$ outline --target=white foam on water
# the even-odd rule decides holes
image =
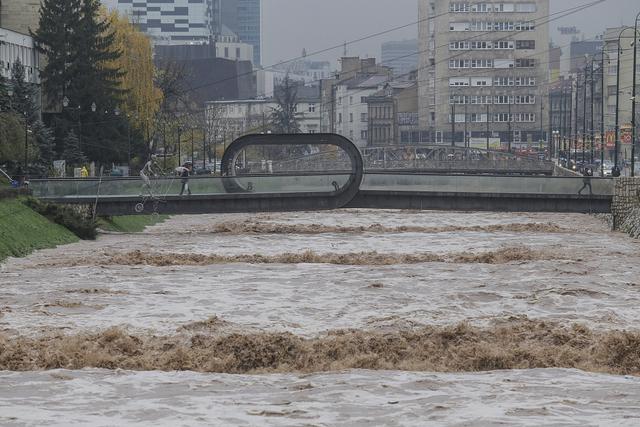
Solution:
[[[448,325],[463,321],[484,326],[497,319],[523,315],[564,324],[581,323],[596,329],[640,329],[640,244],[621,234],[609,232],[597,218],[568,214],[512,214],[349,210],[337,212],[180,216],[135,235],[103,235],[95,242],[82,242],[36,253],[24,259],[5,261],[0,272],[0,334],[36,336],[54,327],[70,334],[119,326],[160,334],[171,334],[185,324],[217,316],[230,323],[233,332],[284,331],[310,337],[335,329],[399,330],[427,325]],[[0,372],[0,425],[217,425],[288,426],[311,425],[470,426],[501,425],[640,426],[640,378],[590,374],[572,370],[551,369],[467,374],[353,371],[307,375],[230,375],[92,370],[35,372]],[[345,266],[321,264],[229,264],[173,267],[97,265],[64,266],[74,259],[140,250],[144,252],[271,255],[310,249],[321,254],[373,251],[384,253],[479,253],[500,248],[523,246],[567,255],[545,261],[517,262],[499,265],[434,263],[381,266]],[[461,227],[550,222],[568,230],[561,233],[530,232],[356,233],[328,233],[313,235],[216,234],[209,232],[215,225],[235,221],[252,221],[300,225]]]
[[[640,378],[589,374],[574,370],[542,370],[508,371],[472,374],[431,374],[427,373],[355,371],[307,375],[223,375],[186,372],[140,372],[92,370],[14,373],[0,371],[0,425],[40,425],[63,426],[75,425],[112,426],[116,425],[199,426],[215,425],[288,426],[423,426],[427,425],[476,426],[508,425],[513,426],[637,426],[640,422]]]

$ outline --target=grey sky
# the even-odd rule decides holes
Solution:
[[[310,52],[336,45],[390,28],[417,21],[417,0],[263,0],[263,47],[264,51],[263,64],[269,65],[298,56],[304,47]],[[561,26],[579,26],[587,39],[601,32],[607,27],[618,26],[622,24],[631,25],[634,17],[640,10],[640,0],[606,0],[601,4],[581,12],[550,23],[552,32]],[[417,27],[408,28],[347,47],[349,55],[373,56],[380,57],[380,45],[383,41],[417,37]],[[551,0],[552,13],[588,3],[592,0]],[[341,55],[343,49],[340,48],[314,57],[334,61]]]

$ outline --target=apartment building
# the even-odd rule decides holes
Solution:
[[[409,80],[411,72],[418,68],[418,42],[416,38],[411,40],[393,41],[383,43],[381,47],[381,58],[382,64],[392,69],[395,78],[401,80]]]
[[[368,147],[376,147],[403,144],[419,143],[417,82],[413,81],[388,82],[383,89],[366,98],[368,106]]]
[[[420,0],[419,13],[421,22],[419,30],[419,117],[421,129],[428,131],[433,142],[463,144],[474,138],[486,138],[499,139],[503,148],[513,147],[546,139],[547,122],[545,109],[549,69],[549,30],[547,20],[549,13],[549,0],[500,1]]]
[[[117,0],[116,7],[118,11],[130,17],[131,21],[153,38],[156,43],[165,45],[174,44],[185,44],[197,42],[206,42],[221,32],[221,19],[220,0],[174,0],[170,1],[148,0],[133,1],[129,0]]]
[[[34,33],[38,28],[39,24],[39,12],[41,4],[41,0],[0,0],[0,27],[8,30],[27,35],[31,29]]]
[[[5,29],[0,27],[0,74],[7,79],[11,79],[11,70],[17,60],[19,60],[25,68],[25,81],[34,84],[40,84],[39,70],[40,66],[40,59],[35,47],[34,41],[30,36]]]
[[[272,98],[265,99],[244,99],[206,102],[207,115],[211,130],[215,129],[218,137],[231,141],[240,136],[255,133],[268,132],[271,128],[272,115],[278,108],[277,102]],[[300,86],[297,91],[297,98],[296,111],[301,133],[320,133],[320,96],[318,87]]]
[[[344,122],[339,124],[338,120],[348,116],[349,112],[344,112],[344,97],[353,97],[362,101],[355,107],[361,108],[365,102],[361,100],[372,94],[375,90],[379,90],[385,83],[392,80],[392,70],[377,63],[375,58],[344,57],[340,58],[340,68],[333,78],[320,80],[321,112],[321,133],[339,133],[344,131],[343,136],[348,137],[353,133],[354,137],[358,136],[361,144],[366,145],[367,135],[362,133],[363,129],[345,128]],[[385,78],[380,80],[380,87],[355,89],[349,89],[350,85],[360,84],[374,76],[384,76]],[[338,93],[338,86],[342,86],[340,95]],[[366,108],[364,112],[359,110],[358,114],[367,113]],[[351,95],[347,94],[348,90],[352,90]]]
[[[350,79],[338,83],[335,88],[335,101],[336,105],[334,114],[335,132],[349,139],[358,147],[364,147],[369,144],[369,110],[368,97],[381,90],[390,79],[385,75],[359,75]],[[391,110],[384,116],[392,122],[389,126],[383,126],[384,139],[394,139]]]
[[[221,2],[221,20],[222,24],[227,26],[230,30],[237,34],[240,41],[252,45],[254,56],[253,61],[256,66],[260,65],[262,60],[262,17],[261,0],[217,0]]]

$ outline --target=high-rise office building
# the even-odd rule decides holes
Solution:
[[[381,57],[382,65],[389,67],[393,70],[394,77],[404,80],[408,80],[411,72],[416,70],[418,66],[418,42],[415,38],[411,40],[393,41],[383,43],[381,49]]]
[[[462,144],[480,140],[490,140],[494,148],[510,146],[514,148],[523,143],[531,143],[546,138],[547,116],[545,109],[548,77],[549,49],[549,30],[548,26],[549,0],[462,1],[458,0],[420,0],[419,7],[420,18],[419,39],[419,106],[420,127],[431,141]]]
[[[221,23],[237,35],[240,41],[252,45],[254,53],[254,65],[261,65],[261,0],[221,0],[220,8],[221,12]]]
[[[221,32],[220,17],[220,0],[173,0],[169,1],[147,0],[117,0],[117,8],[120,12],[130,16],[132,22],[153,38],[156,43],[165,45],[170,44],[183,44],[193,42],[205,42]]]

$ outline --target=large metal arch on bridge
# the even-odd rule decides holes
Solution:
[[[180,181],[172,177],[155,180],[158,190],[155,198],[145,198],[140,195],[141,182],[140,178],[97,178],[33,180],[31,186],[34,196],[46,201],[65,204],[90,205],[98,215],[133,215],[136,204],[144,206],[138,213],[190,214],[232,212],[260,212],[322,210],[344,208],[427,209],[452,210],[540,212],[570,212],[603,213],[610,212],[613,193],[613,180],[606,178],[546,176],[538,173],[512,175],[479,173],[426,172],[410,169],[366,170],[366,159],[352,142],[342,136],[328,134],[278,135],[269,134],[245,136],[235,141],[228,147],[222,160],[223,176],[194,177],[189,181],[194,195],[187,197],[178,196]],[[331,170],[308,172],[295,168],[279,170],[268,173],[255,173],[236,167],[240,154],[254,147],[258,150],[266,146],[289,147],[332,147],[340,152],[339,159]],[[434,156],[444,153],[465,153],[470,156],[480,156],[481,152],[467,149],[457,150],[453,147],[431,150]]]

